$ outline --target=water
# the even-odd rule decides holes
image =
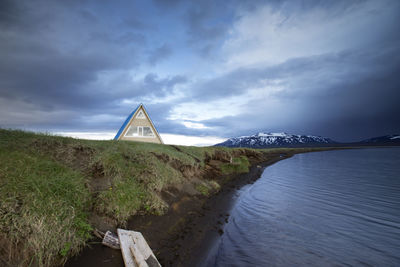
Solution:
[[[231,212],[229,220],[224,229],[224,233],[215,245],[203,265],[208,266],[352,266],[400,266],[400,148],[345,150],[300,154],[266,168],[262,176],[257,182],[242,189]]]

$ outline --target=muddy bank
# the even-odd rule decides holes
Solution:
[[[0,149],[3,153],[0,168],[5,178],[0,185],[0,231],[0,265],[11,266],[59,266],[68,260],[67,266],[123,266],[120,252],[101,247],[100,239],[91,239],[95,228],[104,233],[108,230],[115,232],[117,228],[131,229],[143,232],[157,256],[164,265],[183,265],[200,251],[204,240],[210,240],[208,233],[222,234],[220,227],[228,219],[226,199],[231,200],[230,192],[258,177],[261,168],[248,168],[264,162],[270,163],[295,153],[318,151],[322,148],[289,148],[259,149],[212,147],[193,147],[162,145],[148,143],[83,140],[15,131],[0,130],[0,137]]]
[[[237,176],[235,179],[226,184],[221,191],[203,203],[201,210],[193,215],[197,217],[188,218],[188,223],[181,231],[186,234],[179,239],[174,241],[172,248],[163,248],[160,252],[160,256],[164,261],[164,266],[196,266],[200,261],[204,260],[211,246],[218,237],[224,234],[223,230],[223,225],[228,222],[230,216],[229,211],[234,203],[234,196],[241,187],[254,182],[261,177],[264,168],[278,161],[292,156],[292,154],[286,154],[281,156],[277,155],[273,158],[267,161],[253,165],[248,173]]]
[[[248,173],[232,175],[228,178],[210,169],[206,175],[211,177],[203,177],[203,179],[214,178],[216,174],[220,176],[221,190],[209,197],[200,194],[192,195],[188,191],[171,188],[162,192],[162,197],[170,206],[169,210],[164,216],[150,215],[136,215],[129,220],[126,228],[141,232],[149,244],[158,259],[163,266],[190,266],[199,261],[207,252],[212,243],[218,236],[223,234],[222,226],[229,220],[229,211],[234,193],[243,186],[257,180],[261,175],[264,167],[291,156],[295,153],[276,153],[260,158],[253,158],[251,167]],[[78,256],[69,260],[65,266],[87,266],[91,265],[100,267],[115,266],[124,266],[120,251],[101,246],[101,239],[94,239],[89,244]],[[209,169],[213,162],[217,159],[209,159]]]
[[[162,266],[195,266],[204,259],[211,246],[218,237],[223,234],[223,225],[229,221],[229,211],[233,203],[234,195],[242,186],[255,182],[261,175],[264,168],[280,160],[288,158],[298,153],[329,150],[342,148],[309,148],[305,149],[291,149],[263,152],[257,152],[246,150],[238,150],[236,156],[245,156],[251,164],[248,172],[240,174],[222,174],[220,165],[230,161],[227,153],[218,152],[205,160],[206,164],[202,170],[190,168],[172,162],[175,168],[185,172],[189,183],[192,179],[205,181],[210,180],[216,181],[221,185],[220,189],[214,192],[208,192],[212,195],[193,193],[190,186],[183,186],[167,188],[160,192],[162,198],[169,206],[168,212],[161,216],[145,214],[140,214],[132,216],[124,228],[141,232],[152,249]],[[101,267],[114,266],[124,266],[120,250],[115,250],[102,246],[100,239],[94,239],[79,255],[69,260],[65,266],[71,267],[80,266],[97,266]],[[159,157],[167,164],[171,164],[170,159]],[[108,228],[115,232],[116,228]]]

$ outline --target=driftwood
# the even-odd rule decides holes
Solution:
[[[132,256],[135,263],[138,267],[148,267],[148,266],[143,255],[142,254],[136,246],[135,244],[132,244],[129,248]]]
[[[122,228],[117,230],[120,243],[121,251],[125,265],[127,267],[161,267],[155,256],[145,240],[142,234],[139,232],[123,230]]]
[[[105,234],[99,230],[98,229],[94,229],[93,231],[94,235],[101,239],[103,239]]]
[[[102,239],[102,244],[106,246],[110,247],[114,249],[120,249],[120,242],[118,236],[113,233],[109,231],[107,231],[104,236],[103,241]]]

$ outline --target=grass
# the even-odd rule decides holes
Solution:
[[[91,212],[114,219],[119,225],[124,225],[131,216],[141,212],[162,215],[169,207],[160,196],[163,189],[180,185],[191,179],[183,174],[182,168],[200,172],[205,167],[207,159],[212,158],[216,151],[230,154],[235,150],[226,148],[171,146],[146,143],[113,141],[92,141],[12,130],[0,130],[0,260],[17,265],[25,265],[50,266],[63,263],[69,257],[80,251],[91,235],[92,227],[89,223],[88,217]],[[244,157],[233,158],[233,163],[221,166],[222,173],[227,174],[248,171],[249,161]],[[215,181],[204,180],[194,186],[200,194],[207,196],[219,189],[220,185]]]
[[[168,205],[161,197],[161,191],[171,188],[182,190],[183,184],[190,183],[197,190],[199,195],[208,196],[219,190],[225,180],[220,177],[249,171],[250,162],[246,155],[270,155],[298,151],[302,149],[271,149],[267,150],[233,149],[218,147],[197,147],[175,146],[123,141],[92,141],[12,130],[0,130],[0,263],[5,262],[13,266],[52,266],[62,264],[66,259],[79,252],[91,236],[93,225],[88,222],[90,214],[106,217],[121,226],[125,225],[129,217],[139,213],[160,215],[168,211]],[[213,176],[202,179],[211,167]]]
[[[62,262],[67,255],[76,253],[85,243],[90,236],[91,228],[87,221],[87,217],[85,212],[90,196],[88,189],[84,186],[85,178],[79,173],[38,155],[28,155],[19,151],[9,151],[1,149],[0,154],[0,229],[2,233],[9,233],[10,245],[22,249],[24,257],[23,264],[46,265],[56,259]]]
[[[247,157],[243,156],[239,156],[241,157],[236,157],[232,159],[232,163],[226,163],[221,165],[221,167],[220,167],[223,174],[241,173],[245,173],[249,171],[250,164]]]
[[[205,196],[209,196],[210,194],[210,188],[207,186],[203,184],[199,184],[196,186],[196,190],[200,192],[201,194]]]

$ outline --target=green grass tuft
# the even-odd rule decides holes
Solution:
[[[207,185],[202,184],[199,184],[196,186],[196,190],[200,192],[201,194],[205,196],[209,196],[210,195],[210,191],[209,187],[205,186]]]
[[[168,205],[161,197],[161,191],[170,188],[182,188],[183,183],[195,183],[196,179],[191,179],[193,175],[198,175],[197,180],[204,171],[208,162],[212,162],[212,168],[218,168],[218,162],[226,162],[233,155],[243,154],[243,149],[231,149],[219,147],[197,147],[175,146],[123,141],[100,141],[84,140],[12,130],[0,130],[0,246],[0,261],[6,261],[14,265],[51,266],[61,264],[69,257],[77,253],[84,246],[91,235],[93,225],[89,224],[88,213],[107,217],[123,226],[131,216],[139,212],[160,215],[168,211]],[[250,164],[245,156],[236,156],[232,163],[219,164],[222,174],[247,172]],[[204,180],[195,187],[200,194],[207,196],[220,189],[220,185],[215,181]],[[4,248],[4,244],[14,251],[19,251],[18,255],[9,254]]]
[[[227,163],[223,164],[220,166],[222,173],[226,174],[239,173],[245,173],[249,171],[250,164],[247,158],[248,157],[242,156],[238,157],[233,158],[232,163]]]
[[[13,244],[22,246],[26,258],[22,260],[26,263],[30,262],[40,266],[49,266],[53,264],[56,258],[60,263],[64,261],[67,255],[78,252],[90,235],[91,228],[87,221],[87,216],[85,210],[88,205],[90,194],[84,184],[86,179],[79,173],[69,169],[44,157],[37,155],[30,155],[17,151],[0,150],[0,228],[1,232],[9,233],[8,237]],[[66,250],[66,244],[70,244],[70,249]]]
[[[125,180],[120,180],[115,182],[114,185],[107,190],[100,193],[100,194],[97,198],[95,207],[98,212],[109,216],[116,219],[120,223],[124,223],[130,216],[135,215],[138,210],[142,207],[142,203],[146,195],[144,188],[133,179],[127,179]]]

